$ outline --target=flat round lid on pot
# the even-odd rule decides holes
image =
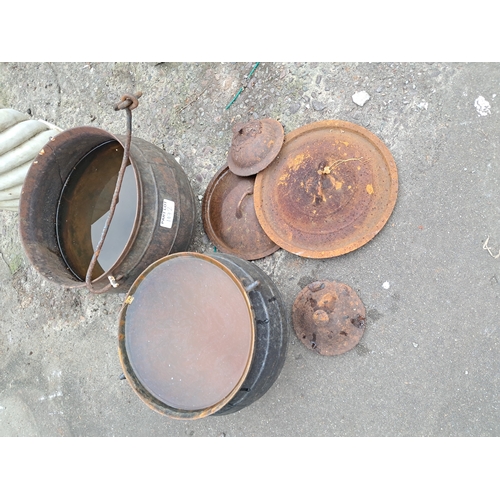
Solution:
[[[310,284],[301,291],[293,304],[292,317],[294,330],[300,341],[309,349],[323,355],[336,355],[344,353],[356,346],[364,333],[366,322],[366,310],[361,300],[354,290],[346,284],[328,281],[318,281]]]
[[[205,231],[212,242],[222,251],[239,257],[248,260],[260,259],[273,253],[280,248],[267,235],[262,228],[257,218],[254,206],[253,195],[255,176],[241,177],[233,174],[226,165],[218,171],[207,186],[202,205],[202,218]]]
[[[278,157],[256,177],[254,196],[256,214],[263,229],[274,242],[291,253],[310,258],[326,258],[341,255],[357,249],[373,238],[385,225],[395,205],[398,189],[398,177],[396,165],[390,152],[380,139],[363,127],[347,122],[334,120],[316,122],[300,128],[287,135]]]
[[[241,386],[250,368],[254,346],[254,321],[249,300],[240,282],[225,266],[205,255],[189,253],[170,254],[152,264],[134,284],[125,301],[124,328],[126,357],[135,377],[141,382],[140,393],[147,392],[170,407],[182,411],[193,411],[207,409],[206,415],[213,413],[226,404]]]
[[[230,170],[235,174],[241,176],[247,176],[256,174],[266,168],[277,156],[282,146],[284,138],[284,131],[282,125],[275,119],[266,118],[259,120],[254,120],[247,123],[236,124],[233,128],[233,136],[231,146],[228,155],[228,165]]]

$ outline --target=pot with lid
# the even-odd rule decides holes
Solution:
[[[279,375],[285,360],[288,341],[287,319],[280,293],[269,277],[258,266],[232,255],[216,253],[211,255],[183,252],[164,257],[151,265],[139,276],[127,295],[120,313],[119,330],[119,356],[125,376],[138,397],[155,411],[175,419],[197,419],[212,415],[223,415],[237,411],[251,404],[267,392]]]

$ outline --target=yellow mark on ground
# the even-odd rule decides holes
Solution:
[[[368,194],[373,194],[374,190],[372,185],[370,184],[369,183],[366,187],[366,190]]]

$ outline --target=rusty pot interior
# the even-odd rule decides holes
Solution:
[[[57,209],[57,223],[56,227],[58,244],[63,258],[69,269],[78,280],[84,280],[92,257],[99,242],[108,216],[123,156],[123,146],[117,141],[107,141],[86,154],[74,167],[63,186]],[[117,266],[128,250],[137,231],[139,211],[139,180],[134,165],[130,164],[126,167],[115,212],[97,262],[92,274],[93,281]]]

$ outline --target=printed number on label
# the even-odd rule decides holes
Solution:
[[[174,220],[175,203],[172,201],[164,199],[163,202],[163,208],[160,222],[160,226],[168,228],[171,228]]]

